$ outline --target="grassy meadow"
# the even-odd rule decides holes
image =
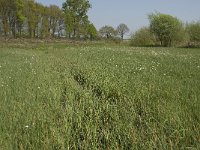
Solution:
[[[140,150],[155,149],[188,149],[195,150],[200,149],[200,49],[166,48],[138,48],[134,47],[97,44],[92,45],[88,44],[41,44],[33,43],[31,44],[3,44],[0,47],[0,149],[5,150],[43,150],[88,149],[136,149]]]

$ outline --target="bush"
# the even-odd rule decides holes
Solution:
[[[183,36],[182,36],[184,32],[183,24],[180,20],[175,17],[166,14],[156,13],[157,14],[153,14],[149,15],[150,27],[151,32],[155,35],[156,39],[159,41],[161,46],[171,46],[181,42],[183,40]]]
[[[152,33],[150,31],[149,27],[144,27],[142,28],[137,31],[132,35],[130,45],[133,46],[151,46],[155,45],[155,41],[156,42],[154,37]]]
[[[199,47],[200,45],[200,22],[193,22],[191,23],[186,26],[186,30],[188,34],[189,38],[188,46],[191,47]]]

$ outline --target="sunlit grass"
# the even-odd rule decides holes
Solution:
[[[25,46],[16,44],[0,47],[0,149],[200,149],[200,101],[200,49],[158,48],[134,48],[123,46],[84,45],[80,46],[72,46],[61,44],[42,44],[38,45],[34,44]]]

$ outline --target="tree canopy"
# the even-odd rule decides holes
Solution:
[[[155,45],[155,39],[153,35],[150,31],[150,28],[148,27],[143,27],[141,28],[134,33],[131,38],[131,45],[134,46],[150,46]]]
[[[87,28],[90,23],[88,19],[88,17],[87,13],[89,9],[90,7],[91,9],[91,5],[88,0],[66,0],[65,4],[64,2],[63,4],[63,8],[65,15],[65,22],[66,30],[69,35],[69,37],[73,36],[75,39],[75,37],[79,37],[85,35],[85,33],[84,33],[87,29]]]
[[[158,13],[154,13],[150,15],[149,14],[150,27],[151,31],[156,37],[160,42],[161,45],[164,46],[170,46],[175,42],[179,40],[180,36],[179,36],[181,31],[183,27],[181,21],[175,17],[174,17],[170,15]]]
[[[89,9],[92,7],[89,0],[65,0],[63,4],[62,9],[55,5],[45,6],[35,0],[0,0],[0,36],[8,38],[12,37],[17,38],[17,37],[32,38],[57,38],[62,37],[76,39],[92,39],[90,40],[98,39],[98,36],[107,39],[113,39],[119,41],[123,40],[125,35],[130,31],[127,25],[122,22],[116,29],[111,26],[107,25],[104,26],[98,31],[93,23],[89,20],[88,13]],[[152,43],[152,36],[153,38],[153,42],[162,46],[171,46],[176,44],[185,43],[200,43],[200,22],[193,22],[185,25],[177,18],[167,14],[157,13],[153,13],[148,16],[150,24],[149,28],[142,28],[133,34],[131,42],[135,41],[134,44],[138,45],[144,44],[144,46],[148,45]]]
[[[67,0],[63,3],[63,7],[62,9],[55,5],[45,6],[39,3],[34,0],[0,0],[0,35],[8,37],[22,37],[37,38],[41,38],[60,37],[67,34],[67,37],[74,37],[78,38],[83,37],[92,39],[96,37],[97,33],[95,26],[90,22],[88,18],[87,13],[91,5],[88,0]]]
[[[52,5],[48,7],[42,5],[42,4],[38,3],[33,0],[0,0],[0,24],[2,24],[2,34],[5,36],[13,37],[20,36],[40,38],[50,36],[54,37],[56,32],[58,32],[58,29],[63,25],[58,23],[58,22],[62,22],[63,18],[63,12],[58,6]]]
[[[193,22],[189,24],[188,23],[186,29],[189,35],[190,41],[193,42],[200,42],[200,22]]]
[[[103,26],[99,31],[99,33],[102,37],[106,37],[108,39],[113,37],[117,34],[116,33],[115,29],[111,26],[105,25],[107,26]]]
[[[124,39],[124,35],[130,31],[127,25],[123,23],[121,23],[117,28],[116,32],[117,30],[117,32],[120,36],[122,40]]]

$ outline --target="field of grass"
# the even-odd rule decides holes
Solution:
[[[23,150],[78,149],[136,149],[140,150],[157,149],[190,149],[195,150],[200,149],[200,49],[162,48],[135,48],[124,46],[82,45],[52,44],[36,44],[18,45],[6,44],[0,47],[0,149],[4,150],[17,149]]]

